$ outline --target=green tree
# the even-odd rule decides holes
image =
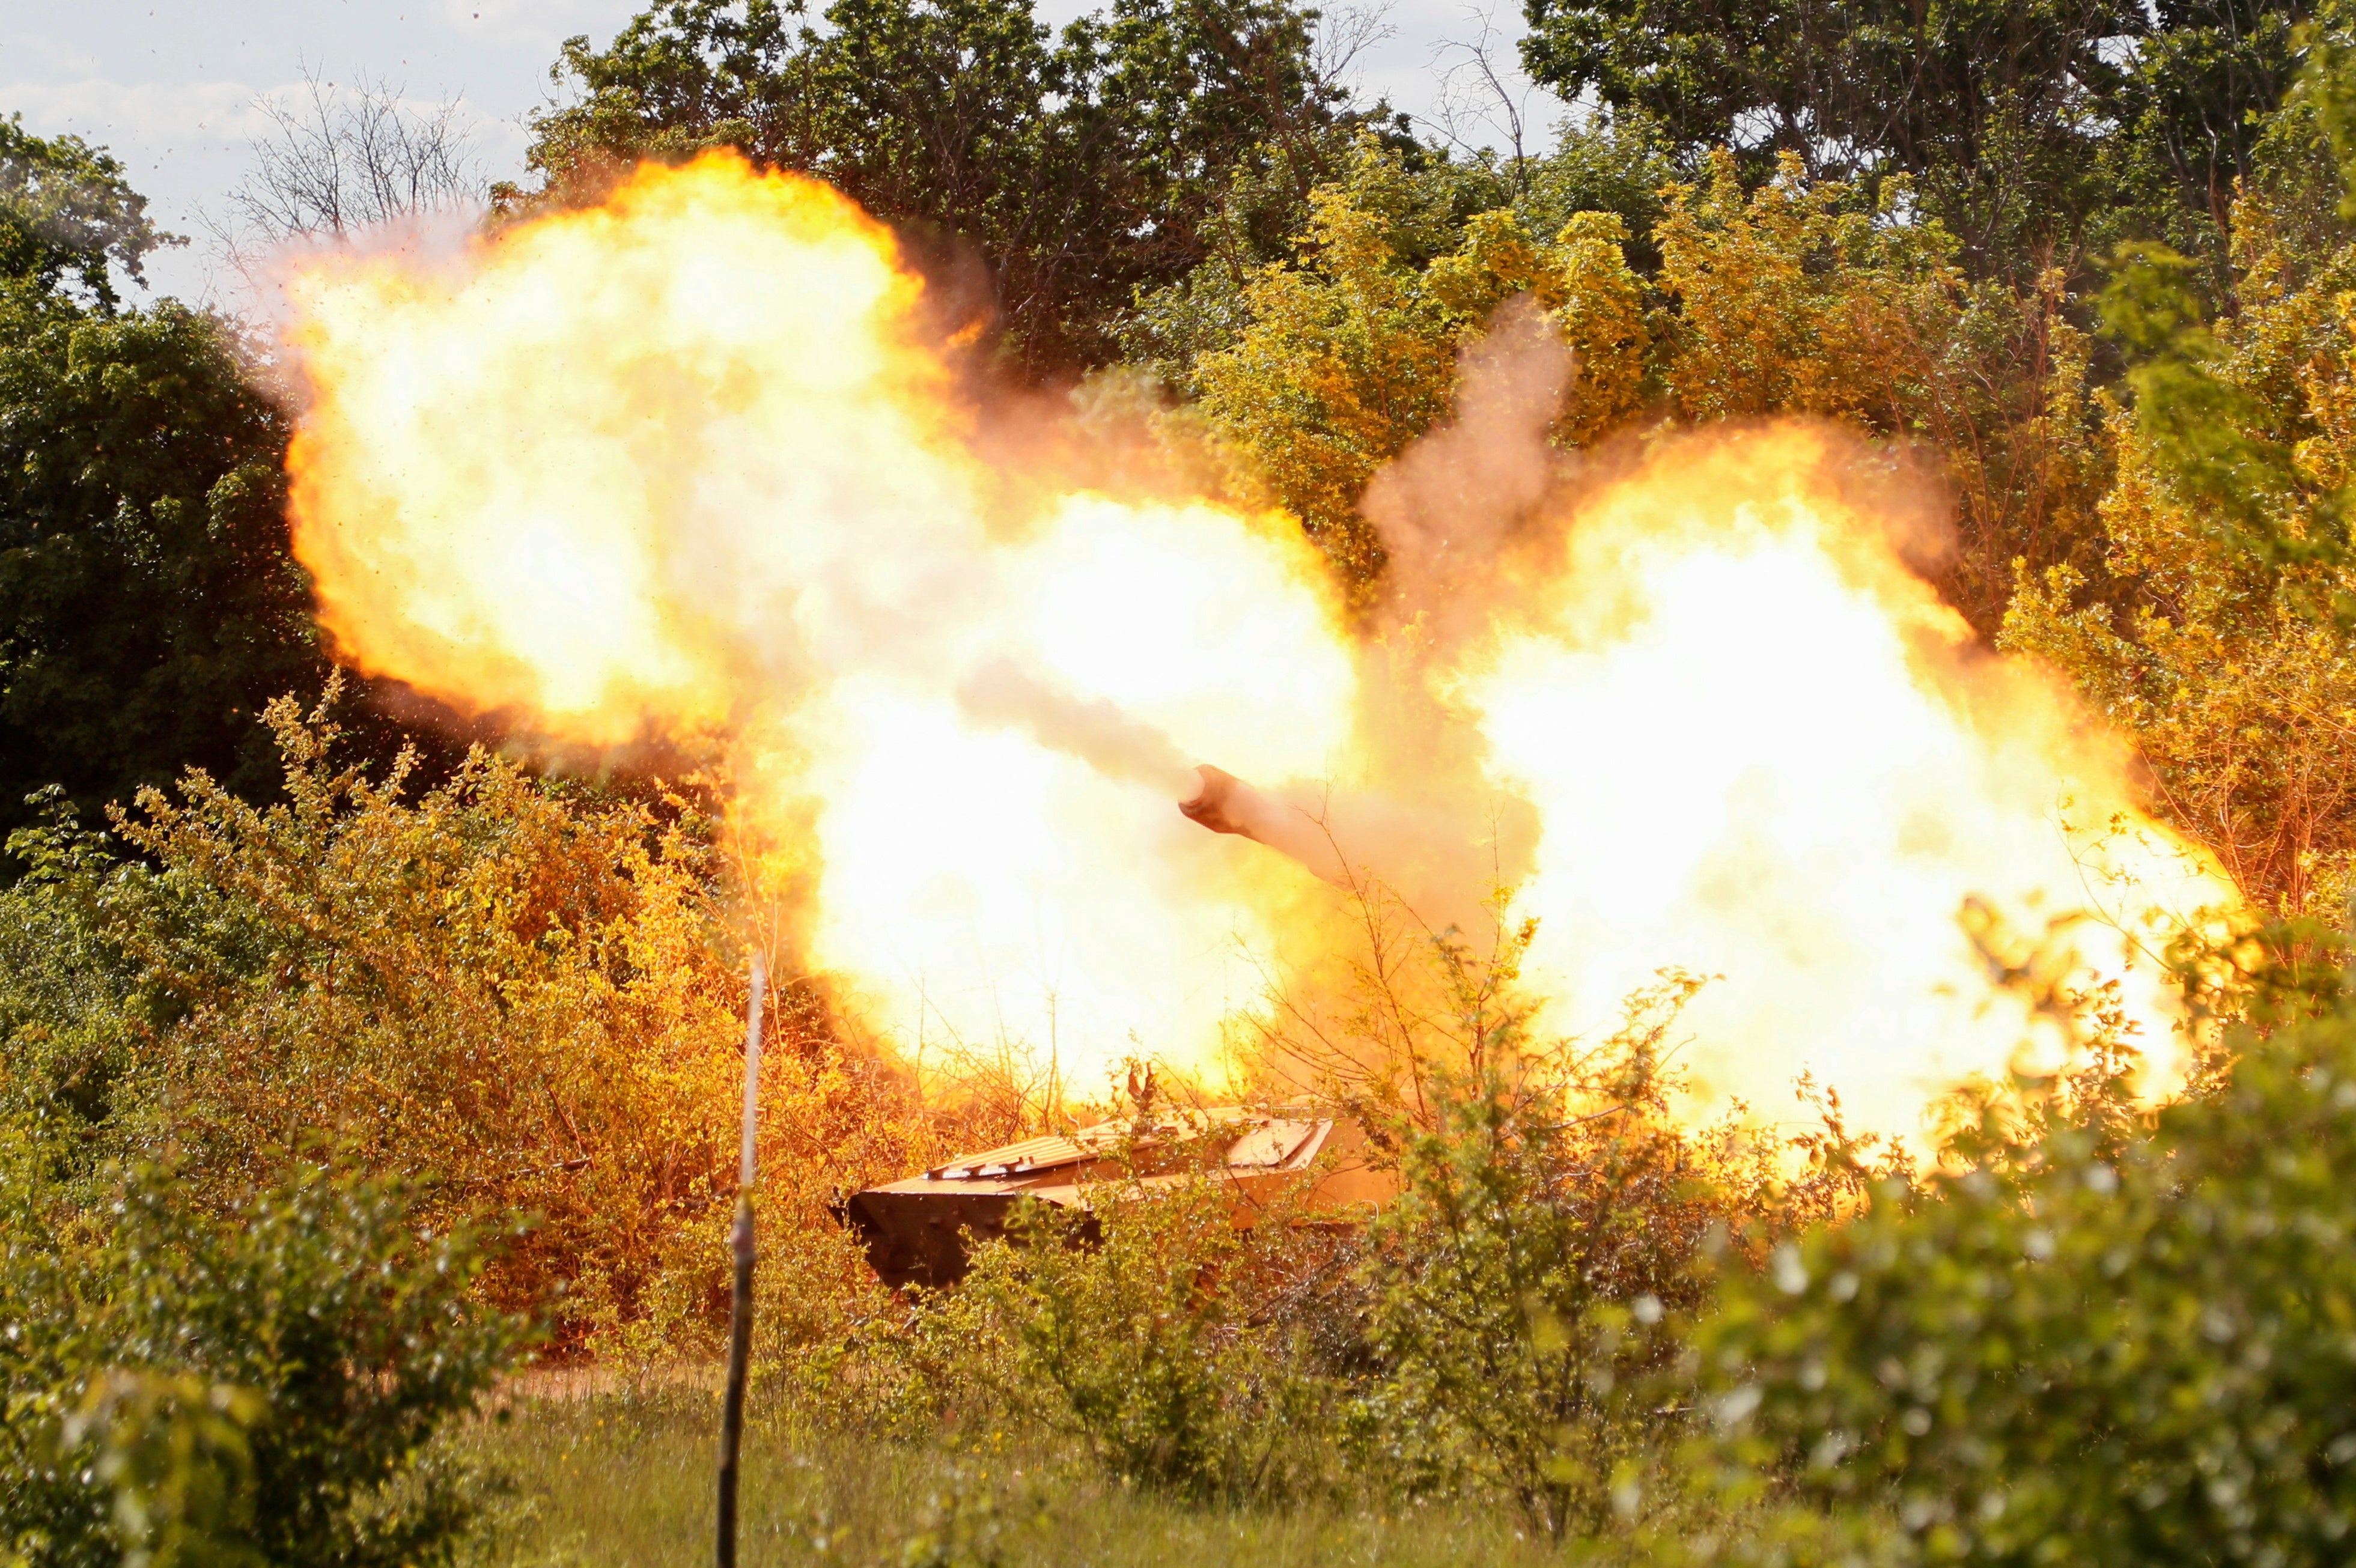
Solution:
[[[180,241],[157,230],[145,216],[145,199],[129,187],[120,161],[71,135],[44,140],[24,131],[19,114],[0,123],[0,277],[28,281],[37,290],[50,291],[70,283],[104,309],[119,304],[111,272],[118,267],[134,282],[143,282],[143,261],[156,248]]]
[[[1971,271],[2028,285],[2048,265],[2074,266],[2126,232],[2201,240],[2176,216],[2192,214],[2214,239],[2235,181],[2248,174],[2264,123],[2297,72],[2293,28],[2306,6],[2242,0],[2171,0],[2151,7],[2121,0],[1986,0],[1927,6],[1864,0],[1782,0],[1763,5],[1717,0],[1528,0],[1525,59],[1534,77],[1569,98],[1591,92],[1607,105],[1652,114],[1689,158],[1730,146],[1759,161],[1787,152],[1806,159],[1810,173],[1848,177],[1902,172],[1915,180],[1920,201],[1960,238]]]
[[[238,787],[267,787],[274,770],[259,711],[271,696],[323,680],[327,665],[310,622],[308,580],[291,558],[282,508],[285,419],[249,380],[227,325],[170,301],[135,313],[84,308],[27,283],[0,283],[0,827],[26,821],[25,797],[54,782],[91,813],[197,764]]]
[[[1023,0],[835,0],[819,28],[774,0],[666,0],[638,16],[602,51],[583,37],[568,41],[558,73],[579,83],[581,101],[541,118],[528,162],[543,178],[538,192],[502,191],[507,208],[592,198],[620,166],[730,144],[761,164],[819,176],[906,231],[944,264],[969,245],[980,256],[1015,361],[1032,374],[1099,362],[1113,354],[1112,324],[1136,290],[1170,282],[1211,253],[1237,178],[1274,175],[1300,198],[1329,151],[1339,94],[1316,74],[1310,47],[1313,16],[1285,0],[1122,0],[1052,35]]]
[[[45,142],[0,124],[0,830],[27,821],[27,795],[57,783],[88,813],[197,764],[240,787],[267,786],[273,776],[270,742],[257,722],[263,703],[293,687],[316,687],[327,667],[310,623],[308,581],[291,558],[282,510],[285,418],[250,377],[235,330],[220,319],[171,302],[124,309],[110,280],[114,270],[136,279],[141,260],[162,242],[113,160],[70,137]]]

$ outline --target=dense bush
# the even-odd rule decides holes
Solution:
[[[2356,1018],[2341,1012],[2245,1044],[2222,1084],[2148,1116],[2124,1101],[2115,1081],[2023,1084],[2026,1096],[1990,1096],[1949,1163],[1920,1186],[1882,1185],[1856,1217],[1782,1245],[1763,1272],[1736,1274],[1696,1339],[1708,1397],[1740,1477],[1787,1486],[1834,1513],[1786,1515],[1783,1541],[1875,1539],[1889,1560],[1997,1563],[2331,1563],[2344,1561],[2356,1508],[2356,1285],[2348,1263],[2356,1214],[2345,1184],[2356,1095]]]
[[[477,1232],[426,1228],[398,1187],[308,1167],[212,1214],[192,1208],[169,1168],[147,1168],[120,1179],[103,1208],[75,1208],[41,1175],[42,1152],[14,1130],[2,1134],[0,1279],[0,1548],[36,1568],[91,1568],[120,1563],[393,1565],[444,1561],[476,1511],[474,1478],[423,1456],[427,1441],[446,1420],[466,1413],[526,1339],[523,1320],[485,1309],[474,1289],[487,1253]]]
[[[1508,1497],[1534,1528],[1556,1538],[1601,1529],[1628,1499],[1661,1441],[1661,1421],[1646,1399],[1649,1379],[1675,1351],[1665,1317],[1698,1300],[1702,1244],[1734,1207],[1706,1152],[1676,1130],[1650,1052],[1664,1019],[1655,1019],[1636,1051],[1614,1052],[1607,1067],[1519,1060],[1437,1088],[1438,1125],[1408,1135],[1400,1200],[1376,1221],[1370,1346],[1381,1369],[1356,1419],[1378,1451],[1425,1490],[1469,1480]]]
[[[0,895],[1,1107],[45,1128],[72,1171],[90,1174],[112,1159],[173,1159],[180,1182],[209,1201],[273,1180],[308,1140],[329,1136],[362,1168],[408,1177],[423,1215],[440,1224],[486,1207],[532,1212],[539,1224],[490,1264],[484,1287],[507,1307],[554,1309],[563,1339],[668,1312],[680,1328],[701,1321],[723,1267],[724,1196],[731,1185],[743,989],[708,837],[690,808],[531,779],[511,764],[477,752],[441,784],[412,794],[406,761],[381,775],[345,757],[327,707],[306,715],[285,700],[269,711],[284,766],[282,802],[257,807],[200,773],[184,780],[177,800],[151,791],[102,837],[59,819],[12,840],[26,874]],[[897,1172],[932,1148],[905,1072],[812,1023],[806,997],[780,997],[764,1101],[770,1200],[789,1223],[814,1223],[832,1182]]]
[[[1008,1354],[990,1375],[1012,1416],[1076,1438],[1110,1476],[1187,1497],[1239,1499],[1284,1497],[1332,1480],[1336,1384],[1323,1359],[1314,1318],[1355,1252],[1351,1238],[1304,1225],[1295,1194],[1261,1194],[1240,1214],[1238,1196],[1215,1176],[1188,1188],[1127,1190],[1109,1181],[1084,1216],[1034,1205],[1011,1231],[1008,1243],[986,1249],[958,1303]]]

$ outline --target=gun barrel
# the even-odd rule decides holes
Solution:
[[[1246,837],[1299,862],[1323,880],[1346,889],[1351,881],[1348,867],[1323,821],[1301,807],[1272,798],[1246,781],[1215,766],[1202,763],[1196,770],[1203,783],[1194,797],[1178,804],[1181,814],[1213,832]]]

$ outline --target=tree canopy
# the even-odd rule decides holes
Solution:
[[[566,43],[557,74],[579,84],[580,101],[540,118],[527,164],[542,177],[536,192],[503,191],[508,208],[594,197],[614,172],[642,157],[678,157],[709,145],[734,145],[758,163],[824,177],[910,236],[937,265],[977,255],[1015,365],[1036,375],[1103,361],[1116,352],[1110,325],[1136,290],[1174,280],[1218,247],[1236,185],[1272,177],[1297,207],[1333,151],[1343,94],[1320,73],[1312,48],[1314,14],[1286,0],[1119,0],[1052,35],[1024,0],[834,0],[819,26],[776,0],[666,0],[638,16],[604,49],[579,37]],[[1258,238],[1280,241],[1290,220],[1279,217]]]
[[[55,782],[90,811],[196,763],[248,788],[268,786],[273,771],[258,716],[270,696],[324,678],[305,578],[288,553],[282,503],[284,417],[251,385],[221,323],[174,303],[120,314],[88,310],[24,283],[0,286],[0,822],[22,821],[27,794]]]
[[[145,214],[146,200],[129,187],[119,160],[71,135],[44,140],[24,131],[20,114],[0,123],[0,277],[24,280],[45,291],[70,284],[109,310],[119,303],[110,271],[118,267],[134,282],[143,282],[143,260],[158,247],[181,242],[155,229]]]
[[[2251,175],[2256,137],[2298,68],[2295,29],[2309,7],[2254,0],[1985,0],[1926,6],[1876,0],[1527,0],[1524,59],[1535,78],[1569,99],[1590,94],[1612,110],[1652,117],[1688,155],[1730,146],[1760,160],[1796,153],[1814,172],[1846,177],[1902,172],[1915,178],[1921,202],[1959,236],[1976,272],[2028,277],[2051,261],[2080,262],[2128,234],[2183,236],[2182,211],[2205,219],[2212,235],[2238,180]]]
[[[116,273],[137,280],[142,260],[164,242],[114,159],[72,138],[36,139],[13,120],[0,125],[0,827],[27,820],[27,795],[54,784],[91,813],[197,764],[243,788],[268,790],[275,771],[259,714],[270,697],[325,677],[305,578],[288,553],[282,471],[287,421],[252,378],[228,324],[173,301],[129,309],[118,295]]]

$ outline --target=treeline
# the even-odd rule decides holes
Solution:
[[[1785,1150],[1668,1116],[1659,1013],[1584,1058],[1527,1037],[1512,949],[1408,944],[1374,966],[1416,992],[1363,999],[1447,1089],[1412,1112],[1372,1080],[1330,1085],[1387,1138],[1409,1195],[1369,1237],[1204,1226],[1183,1205],[1108,1210],[1100,1250],[996,1251],[958,1297],[884,1298],[824,1213],[833,1193],[1040,1124],[1033,1086],[982,1062],[944,1092],[788,987],[767,1083],[767,1384],[807,1419],[910,1433],[1043,1430],[1130,1483],[1199,1500],[1496,1495],[1537,1530],[1660,1561],[2335,1562],[2351,1523],[2343,1181],[2351,1022],[2339,980],[2356,864],[2356,598],[2345,539],[2356,432],[2351,27],[2333,7],[1990,1],[1945,6],[1533,2],[1525,64],[1582,110],[1540,151],[1463,155],[1340,91],[1312,14],[1272,0],[1127,0],[1054,33],[1013,0],[840,0],[819,20],[768,0],[672,0],[557,62],[573,101],[538,121],[526,180],[492,190],[491,224],[595,198],[632,165],[723,145],[835,181],[903,230],[984,375],[1146,411],[1214,485],[1288,508],[1362,606],[1384,594],[1386,562],[1358,508],[1368,478],[1452,408],[1461,356],[1506,300],[1531,296],[1580,355],[1552,435],[1570,453],[1676,425],[1796,413],[1840,422],[1946,482],[1957,517],[1941,589],[1989,637],[2059,665],[2142,752],[2158,807],[2217,851],[2268,925],[2224,949],[2176,955],[2219,1046],[2179,1105],[2136,1108],[2096,999],[2035,995],[2086,1033],[2091,1070],[1965,1102],[1933,1174],[1826,1125]],[[698,802],[642,782],[555,781],[430,738],[406,750],[380,694],[342,692],[281,517],[287,413],[235,322],[129,292],[163,237],[111,157],[0,128],[0,825],[12,829],[0,921],[0,1561],[413,1562],[445,1554],[475,1503],[420,1445],[524,1343],[623,1362],[701,1353],[716,1320],[740,998],[729,863]],[[1983,929],[1991,965],[2032,989],[2051,965]]]

